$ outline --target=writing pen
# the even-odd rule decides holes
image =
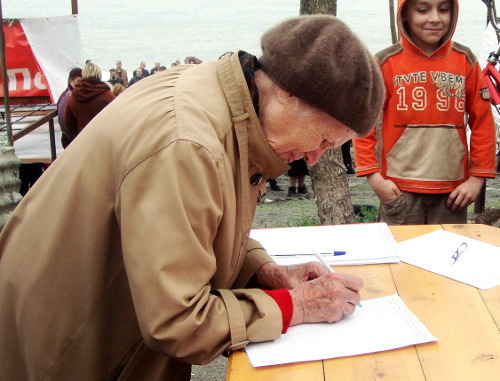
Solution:
[[[332,268],[326,261],[320,253],[316,252],[314,254],[323,265],[329,272],[333,273],[335,272]],[[362,307],[361,303],[358,303],[358,306],[361,307]]]
[[[323,252],[320,254],[325,255],[341,256],[346,254],[348,252],[346,251],[336,250],[332,252]]]

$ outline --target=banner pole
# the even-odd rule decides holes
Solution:
[[[72,14],[74,15],[78,14],[78,4],[77,0],[71,0],[72,10]]]
[[[6,66],[5,43],[5,39],[3,27],[3,19],[2,4],[0,0],[0,19],[2,22],[2,26],[0,29],[0,53],[1,71],[3,90],[4,97],[5,119],[7,130],[7,144],[12,147],[13,141],[11,119],[10,105],[8,83],[7,70]]]

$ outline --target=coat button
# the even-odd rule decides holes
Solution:
[[[251,185],[254,186],[259,185],[262,181],[262,174],[253,174],[250,180]]]

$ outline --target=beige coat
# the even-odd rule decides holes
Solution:
[[[277,177],[288,168],[268,144],[253,107],[237,55],[233,54],[215,62],[172,69],[145,79],[121,95],[96,117],[38,181],[12,215],[0,238],[0,376],[6,380],[126,380],[189,380],[190,363],[206,364],[229,347],[247,341],[262,341],[279,338],[282,327],[281,313],[275,302],[260,289],[242,289],[258,268],[271,260],[258,243],[248,238],[260,187],[250,184],[251,180]]]

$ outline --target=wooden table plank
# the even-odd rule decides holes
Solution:
[[[394,351],[387,351],[352,357],[338,358],[324,361],[325,373],[325,381],[341,381],[377,379],[404,380],[425,380],[415,348],[413,345],[407,348],[398,349],[398,355],[394,356]],[[362,300],[367,300],[391,295],[397,292],[392,273],[392,266],[397,266],[401,264],[379,264],[381,265],[358,266],[339,266],[334,268],[338,272],[344,272],[356,275],[362,278],[365,283],[361,292]],[[439,230],[441,226],[417,226],[409,232],[409,229],[390,229],[397,240],[409,239],[435,230]]]
[[[325,373],[324,380],[329,381],[334,381],[343,380],[347,381],[358,380],[389,380],[412,381],[421,381],[425,380],[415,348],[412,346],[391,351],[387,351],[351,357],[338,358],[329,360],[324,360]]]
[[[438,230],[442,229],[441,225],[413,225],[409,226],[391,226],[389,227],[393,235],[398,242],[410,239],[425,234]]]
[[[443,225],[443,229],[452,232],[466,236],[485,242],[492,244],[496,246],[500,246],[500,229],[495,227],[486,225],[478,224],[468,224],[466,225]]]
[[[484,291],[404,263],[390,265],[350,266],[335,267],[336,271],[358,275],[364,279],[365,285],[362,291],[362,301],[393,294],[397,291],[407,305],[437,338],[437,342],[377,353],[320,361],[259,368],[252,368],[245,352],[235,353],[230,357],[226,380],[279,380],[325,380],[329,381],[376,379],[397,380],[497,380],[500,372],[500,286]],[[500,246],[500,230],[489,226],[472,225],[396,226],[390,228],[397,241],[405,240],[443,228],[469,237]],[[474,335],[464,335],[463,332],[474,332]]]
[[[337,358],[323,361],[324,365],[325,373],[324,379],[328,381],[341,381],[362,380],[382,378],[388,379],[411,380],[423,380],[423,376],[415,349],[411,347],[402,350],[401,355],[396,357],[391,351],[368,354],[359,356],[353,362],[353,357]],[[338,272],[342,272],[360,276],[364,281],[364,286],[361,292],[362,300],[367,300],[381,297],[391,295],[397,292],[392,276],[390,267],[386,264],[378,264],[380,265],[360,266],[339,266],[334,269]]]
[[[498,379],[500,372],[500,337],[498,328],[493,321],[488,307],[483,300],[479,291],[471,286],[413,266],[402,263],[397,266],[391,266],[399,294],[411,311],[415,313],[427,328],[438,338],[438,342],[415,346],[427,380],[491,380]],[[484,241],[485,236],[495,235],[488,228],[477,227],[455,229],[457,233],[469,236],[480,233]],[[464,332],[475,332],[474,336],[461,334]],[[498,290],[493,292],[498,295]]]
[[[500,246],[500,229],[495,227],[478,224],[470,224],[466,225],[443,225],[445,230],[460,234],[492,244],[496,246]],[[498,286],[487,290],[478,290],[481,295],[496,323],[498,331],[500,332],[500,286]]]
[[[236,351],[231,354],[227,365],[226,380],[245,381],[250,381],[254,380],[263,381],[304,381],[323,380],[323,366],[321,361],[294,363],[292,364],[253,368],[249,361],[247,354],[243,351]]]

